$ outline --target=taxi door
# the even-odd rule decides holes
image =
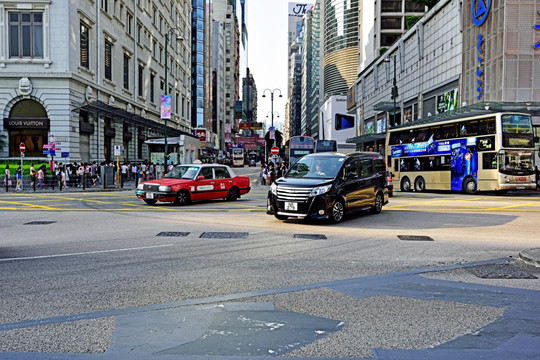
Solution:
[[[231,177],[228,171],[225,167],[214,167],[215,183],[215,198],[226,198],[231,187],[233,182]]]
[[[203,167],[199,173],[198,177],[202,176],[205,178],[200,180],[195,180],[195,184],[194,189],[192,192],[192,200],[198,200],[211,199],[216,197],[215,194],[216,186],[212,168],[210,167]]]

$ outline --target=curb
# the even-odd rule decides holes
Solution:
[[[519,253],[519,259],[528,264],[536,267],[540,267],[540,248],[534,248],[532,249],[524,250]]]

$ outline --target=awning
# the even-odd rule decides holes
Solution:
[[[346,143],[365,144],[363,143],[375,142],[379,140],[384,140],[386,137],[386,133],[380,133],[378,134],[368,134],[359,136],[352,138],[346,140]]]
[[[117,107],[105,103],[99,100],[98,100],[82,105],[72,110],[73,111],[77,111],[84,110],[92,114],[99,115],[109,116],[115,119],[132,125],[150,129],[159,134],[164,134],[164,125],[149,119],[140,116]],[[183,135],[193,136],[192,134],[167,126],[167,136],[176,137]]]
[[[165,143],[165,139],[163,138],[155,138],[153,139],[149,139],[144,142],[145,144],[154,145],[164,145]],[[167,137],[167,144],[170,145],[179,145],[180,143],[180,137]]]

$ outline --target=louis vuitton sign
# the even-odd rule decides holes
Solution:
[[[49,129],[50,120],[47,118],[4,118],[4,128],[7,129]]]

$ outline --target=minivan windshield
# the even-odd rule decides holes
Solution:
[[[332,179],[336,177],[345,159],[344,157],[312,156],[308,156],[302,158],[291,167],[285,176],[289,178],[309,178]]]

